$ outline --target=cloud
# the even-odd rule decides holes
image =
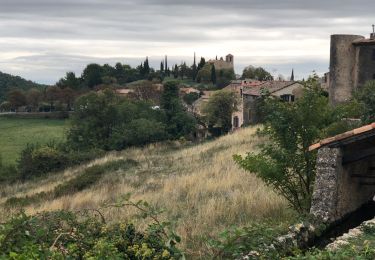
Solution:
[[[315,1],[301,0],[234,0],[230,1],[218,0],[64,0],[58,1],[42,0],[0,0],[0,25],[1,29],[0,42],[0,70],[13,73],[44,83],[54,83],[68,71],[80,71],[87,62],[112,63],[115,59],[135,65],[140,63],[147,55],[156,68],[163,55],[168,53],[177,63],[185,59],[189,63],[194,52],[211,59],[217,55],[224,56],[229,52],[234,54],[237,74],[248,64],[260,65],[288,75],[293,66],[297,73],[300,66],[300,77],[305,77],[313,70],[324,72],[328,69],[329,49],[329,35],[335,33],[368,34],[374,21],[372,11],[375,6],[375,2],[367,0],[352,1],[346,0]]]

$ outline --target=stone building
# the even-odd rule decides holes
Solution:
[[[212,65],[214,65],[216,70],[230,69],[234,69],[234,57],[232,54],[228,54],[225,58],[225,61],[222,57],[219,59],[209,60],[208,63]]]
[[[353,91],[357,89],[368,81],[375,79],[375,32],[373,32],[368,40],[364,36],[356,35],[331,35],[330,63],[329,84],[329,90],[330,102],[333,104],[337,104],[349,100],[352,96]]]
[[[242,84],[236,86],[230,85],[224,89],[235,91],[237,92],[240,99],[240,103],[237,112],[233,113],[232,118],[232,122],[233,130],[240,127],[253,124],[259,123],[258,112],[258,100],[263,94],[268,93],[272,96],[279,98],[286,102],[294,102],[295,98],[297,98],[303,86],[301,83],[293,81],[262,81],[264,82],[256,81],[258,82],[253,81],[251,82]]]
[[[309,151],[318,150],[317,163],[317,170],[312,201],[311,213],[326,223],[330,224],[340,220],[374,199],[375,191],[375,123],[346,132],[336,136],[325,139],[314,145],[310,146]]]

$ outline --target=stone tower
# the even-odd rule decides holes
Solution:
[[[226,57],[226,62],[230,63],[233,67],[234,64],[234,56],[232,54],[228,54]]]
[[[331,38],[330,63],[330,74],[329,91],[330,101],[332,104],[336,104],[344,102],[348,100],[352,97],[353,91],[357,89],[368,81],[375,79],[375,34],[372,33],[370,39],[365,39],[365,37],[358,35],[332,35]]]

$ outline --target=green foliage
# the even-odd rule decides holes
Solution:
[[[71,120],[71,127],[68,133],[68,140],[70,145],[76,149],[87,149],[98,148],[106,150],[120,150],[133,145],[142,145],[167,139],[176,137],[176,135],[169,135],[167,127],[168,120],[167,116],[174,116],[175,108],[177,112],[182,111],[177,109],[174,104],[168,105],[164,111],[159,109],[153,109],[152,104],[144,101],[134,101],[118,98],[111,90],[106,90],[101,93],[91,93],[83,96],[78,99],[75,105],[75,112]]]
[[[191,93],[186,94],[183,96],[183,100],[187,103],[185,104],[191,105],[199,98],[199,94],[195,92],[191,92]]]
[[[216,74],[216,70],[214,65],[211,65],[211,82],[214,84],[216,84],[217,79]]]
[[[222,70],[218,70],[217,74],[216,87],[220,89],[225,87],[229,85],[231,81],[231,80],[235,79],[235,74],[233,69],[220,69]]]
[[[239,259],[245,254],[251,254],[254,259],[276,259],[280,257],[275,248],[268,247],[274,242],[276,237],[283,235],[287,232],[289,227],[295,218],[291,218],[288,222],[277,223],[271,220],[267,220],[244,227],[239,228],[235,227],[230,228],[219,234],[218,238],[208,240],[208,244],[212,252],[214,259]]]
[[[195,128],[196,123],[194,117],[186,112],[179,97],[178,81],[170,81],[165,83],[163,93],[161,99],[161,107],[164,111],[166,116],[166,129],[170,137],[174,139],[182,137],[187,135],[191,133]]]
[[[354,93],[354,102],[358,102],[361,118],[363,123],[367,124],[370,123],[375,122],[375,81],[368,81],[367,83]]]
[[[247,66],[243,71],[242,78],[245,79],[245,78],[258,80],[261,81],[266,81],[273,80],[273,78],[271,74],[267,71],[261,67]]]
[[[265,183],[273,188],[281,195],[287,199],[292,207],[298,211],[305,212],[310,209],[312,191],[312,187],[315,177],[315,171],[316,153],[308,150],[309,146],[323,136],[325,129],[333,123],[337,121],[333,108],[329,106],[327,97],[323,96],[316,78],[310,78],[306,83],[303,96],[293,103],[281,102],[271,98],[265,102],[265,115],[266,115],[264,128],[260,130],[259,134],[268,138],[269,142],[261,146],[260,154],[249,153],[244,157],[238,155],[234,156],[237,163],[246,170],[255,174],[262,179]]]
[[[145,202],[140,201],[135,203],[130,202],[127,198],[126,202],[120,201],[114,205],[109,205],[103,209],[114,207],[136,207],[141,213],[143,218],[149,218],[153,220],[145,231],[138,231],[133,224],[126,222],[107,224],[100,210],[93,211],[97,216],[85,211],[78,213],[62,211],[43,213],[33,216],[28,216],[23,213],[19,214],[0,226],[0,258],[23,259],[179,259],[183,256],[176,246],[180,238],[173,232],[169,232],[169,223],[159,221],[154,209]]]
[[[18,169],[19,177],[23,180],[29,179],[41,176],[47,173],[51,172],[55,172],[80,163],[96,158],[102,154],[102,152],[97,150],[83,151],[76,151],[70,150],[63,144],[57,144],[53,142],[44,145],[34,144],[28,144],[22,152],[20,158],[18,162]]]
[[[28,179],[32,177],[37,177],[49,172],[53,170],[58,170],[62,169],[66,161],[64,154],[59,151],[54,143],[53,143],[42,146],[29,144],[26,147],[21,153],[20,159],[18,163],[20,175],[23,180]]]
[[[207,103],[203,108],[203,111],[206,117],[206,121],[210,127],[220,127],[225,134],[230,131],[232,127],[232,114],[237,111],[238,101],[235,93],[231,91],[216,91],[212,96]]]

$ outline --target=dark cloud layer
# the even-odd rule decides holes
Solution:
[[[58,1],[44,0],[0,0],[0,70],[17,74],[45,83],[53,83],[68,70],[79,72],[87,62],[111,63],[120,60],[134,65],[139,64],[144,56],[150,56],[151,62],[157,66],[163,54],[168,54],[177,62],[191,57],[194,51],[209,58],[216,55],[223,56],[230,51],[235,55],[237,73],[241,71],[243,67],[250,64],[261,65],[271,69],[276,74],[287,74],[293,66],[300,77],[306,77],[313,69],[321,73],[328,69],[329,35],[335,33],[368,34],[374,20],[373,16],[374,0],[364,0],[355,1],[343,0],[283,0],[225,0],[62,0]]]

